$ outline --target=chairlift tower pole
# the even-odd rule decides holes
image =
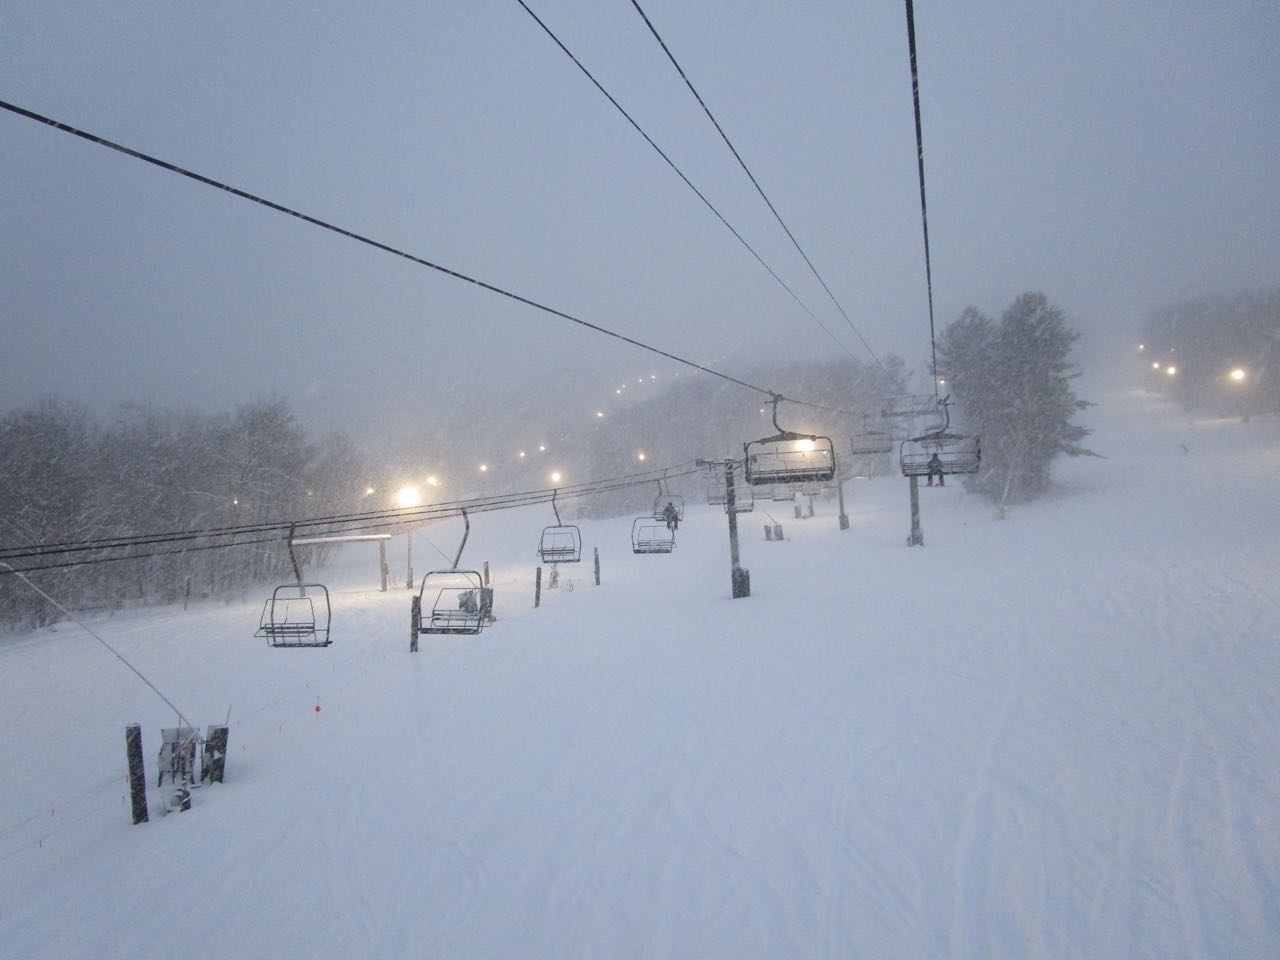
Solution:
[[[924,546],[923,532],[920,525],[918,485],[918,477],[913,475],[909,477],[911,520],[911,531],[907,540],[907,546]]]
[[[846,513],[844,494],[844,478],[840,477],[837,483],[839,510],[839,529],[844,530],[848,530],[850,525],[849,519]]]
[[[728,517],[731,559],[731,596],[736,599],[750,596],[750,582],[749,571],[740,566],[735,484],[734,479],[734,461],[729,459],[726,463],[726,502]]]

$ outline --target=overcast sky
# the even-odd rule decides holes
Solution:
[[[842,353],[688,190],[514,0],[443,3],[7,2],[0,6],[0,99],[81,127],[735,375],[773,357]],[[495,396],[511,397],[511,416],[589,416],[638,374],[674,377],[679,367],[459,282],[3,111],[0,115],[0,411],[55,392],[103,406],[151,399],[215,410],[267,395],[289,396],[306,419],[374,438],[389,424],[431,418],[465,421]],[[1272,1],[919,2],[916,9],[936,310],[941,325],[972,304],[996,314],[1024,289],[1045,291],[1097,345],[1129,342],[1146,309],[1184,297],[1280,284],[1280,6]],[[929,333],[903,3],[643,0],[643,6],[871,347],[923,370]],[[534,9],[837,336],[861,359],[867,355],[782,233],[627,0],[528,0]],[[802,395],[803,384],[765,384]]]

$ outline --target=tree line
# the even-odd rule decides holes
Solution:
[[[283,400],[254,401],[224,415],[174,411],[135,405],[104,422],[79,403],[49,397],[0,417],[0,544],[12,547],[88,541],[187,530],[197,530],[359,511],[363,461],[354,444],[341,434],[310,438]],[[188,596],[224,595],[261,582],[292,577],[286,549],[275,543],[70,566],[39,573],[39,585],[62,603],[79,609],[173,602]],[[0,575],[0,625],[31,627],[53,619],[54,611],[15,577]]]

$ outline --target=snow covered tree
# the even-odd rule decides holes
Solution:
[[[1091,431],[1071,422],[1076,413],[1092,404],[1075,398],[1070,382],[1079,375],[1068,355],[1079,335],[1068,327],[1062,311],[1041,294],[1027,292],[1016,298],[997,323],[971,307],[945,329],[938,343],[938,374],[957,404],[957,420],[981,438],[983,457],[981,470],[969,480],[970,488],[996,498],[1003,513],[1005,502],[1031,499],[1048,489],[1051,464],[1058,455],[1094,455],[1079,444]]]

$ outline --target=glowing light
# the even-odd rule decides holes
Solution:
[[[1156,361],[1152,363],[1152,368],[1155,369],[1159,369],[1161,364],[1157,361]]]
[[[239,502],[238,498],[232,500],[233,505],[239,505],[240,501]]]
[[[561,472],[555,471],[550,474],[550,480],[554,483],[559,483],[562,478]]]
[[[946,384],[946,380],[942,378],[939,378],[938,383],[941,386]]]
[[[1171,365],[1167,367],[1165,372],[1170,376],[1175,376],[1177,372],[1176,366]]]
[[[526,452],[522,450],[520,450],[518,456],[522,459],[526,457]]]
[[[1138,350],[1140,351],[1144,351],[1145,349],[1145,344],[1140,343],[1138,346]]]
[[[603,418],[605,413],[601,410],[597,410],[595,414],[597,418]]]
[[[398,491],[395,498],[397,505],[402,508],[408,508],[418,506],[421,502],[420,490],[414,486],[405,486]]]
[[[646,455],[643,451],[638,453],[637,459],[642,462],[646,460]]]
[[[479,467],[480,472],[487,472],[489,468],[487,464],[482,463]]]
[[[545,452],[547,448],[546,447],[545,445],[540,444],[538,448],[540,452]]]
[[[1236,368],[1231,371],[1230,376],[1231,379],[1236,382],[1242,382],[1246,376],[1245,370],[1241,368]]]
[[[364,492],[365,496],[371,495],[375,492],[375,488],[369,485]]]
[[[798,441],[795,450],[802,452],[812,452],[815,448],[814,440],[807,438]]]
[[[615,390],[615,394],[617,395],[621,395],[622,394],[622,390],[623,389],[619,388]]]
[[[427,478],[427,484],[432,487],[436,487],[440,485],[440,481],[436,476],[432,475]]]

